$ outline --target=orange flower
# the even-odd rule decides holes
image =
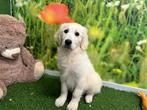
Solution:
[[[66,5],[59,3],[51,3],[46,6],[44,8],[40,13],[39,16],[39,18],[45,22],[45,23],[50,24],[60,24],[69,22],[73,22],[73,21],[72,19],[68,17],[68,7]]]

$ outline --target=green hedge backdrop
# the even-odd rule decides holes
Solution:
[[[10,4],[10,0],[0,0],[0,14],[11,14],[11,10],[10,12],[11,8],[10,10],[11,5]]]

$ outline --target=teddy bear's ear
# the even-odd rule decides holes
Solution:
[[[24,27],[25,29],[26,26],[24,22],[25,21],[19,20],[20,25]]]
[[[24,35],[25,37],[26,35],[26,27],[24,22],[22,21],[18,21],[14,26],[17,30],[18,31]]]

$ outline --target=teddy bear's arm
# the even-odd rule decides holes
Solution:
[[[0,80],[0,99],[1,99],[6,95],[7,91],[6,85],[5,85],[3,81]]]
[[[22,60],[25,66],[33,66],[35,63],[35,61],[33,57],[30,53],[26,48],[22,47],[22,53],[21,51]]]

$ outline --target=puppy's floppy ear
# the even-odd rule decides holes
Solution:
[[[65,23],[63,24],[61,24],[59,28],[55,34],[54,37],[57,44],[59,47],[62,43],[62,34],[61,30],[68,24]]]
[[[62,41],[60,33],[60,29],[55,33],[54,38],[58,46],[61,45]]]
[[[84,31],[81,42],[80,46],[82,50],[86,50],[88,46],[88,42],[89,44],[88,39],[88,33],[87,28],[84,27]]]

